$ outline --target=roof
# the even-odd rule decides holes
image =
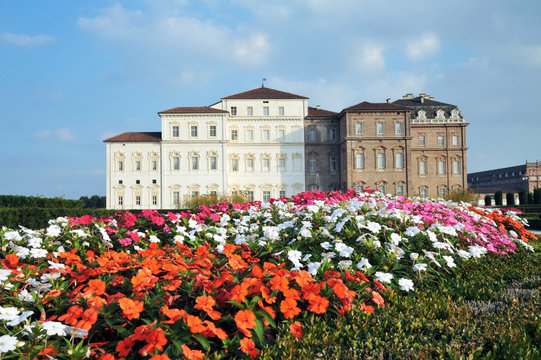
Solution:
[[[165,110],[158,112],[158,114],[179,114],[200,113],[227,113],[227,111],[210,107],[208,106],[201,106],[199,107],[177,107]]]
[[[262,87],[231,95],[221,98],[224,99],[309,99],[306,97],[273,89],[262,86]]]
[[[338,113],[331,111],[318,108],[310,107],[308,107],[308,116],[311,117],[332,117],[337,115]]]
[[[375,111],[373,110],[382,111],[406,111],[411,110],[403,106],[398,105],[391,103],[373,103],[364,101],[364,102],[359,103],[344,109],[343,111]]]
[[[395,104],[407,107],[412,109],[411,117],[414,118],[418,116],[418,112],[421,110],[425,111],[425,116],[428,118],[436,118],[436,111],[440,110],[444,110],[444,116],[447,118],[451,116],[451,110],[458,110],[458,107],[456,105],[435,101],[430,98],[419,96],[418,97],[406,99],[400,99],[393,102]]]
[[[120,134],[104,140],[104,142],[157,142],[161,141],[161,132],[126,132],[121,134]]]

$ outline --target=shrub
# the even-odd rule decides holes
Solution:
[[[84,204],[84,208],[105,208],[106,206],[106,196],[93,195],[89,198],[88,196],[81,196],[79,200],[83,202]]]
[[[116,211],[115,210],[71,208],[49,208],[27,207],[21,208],[0,208],[0,227],[4,226],[15,229],[21,226],[34,229],[40,229],[46,227],[50,219],[67,216],[78,217],[85,215],[90,215],[94,217],[104,217],[113,215]]]
[[[541,204],[541,190],[540,188],[536,188],[535,190],[534,188],[533,199],[533,203],[537,204]]]
[[[495,205],[498,206],[502,206],[503,204],[503,195],[502,191],[496,191],[494,195],[495,201]]]
[[[451,200],[457,202],[464,202],[473,204],[477,205],[477,203],[479,199],[479,194],[477,193],[472,189],[462,189],[458,191],[450,191],[445,197],[446,200]]]
[[[506,193],[506,198],[507,206],[514,206],[515,204],[515,198],[514,193]]]
[[[191,196],[184,200],[184,207],[188,209],[192,209],[197,208],[203,205],[208,207],[213,205],[222,203],[225,201],[232,203],[246,203],[250,201],[247,192],[238,192],[232,195],[218,194],[208,194]]]
[[[492,204],[492,197],[489,195],[485,195],[484,202],[486,207],[487,206],[491,206]]]
[[[36,196],[8,195],[0,195],[0,208],[22,208],[26,207],[49,208],[83,208],[83,202],[78,200],[65,199],[58,197],[52,198],[48,198]]]
[[[520,205],[523,205],[528,204],[528,196],[529,194],[527,190],[524,189],[519,192],[519,201]]]

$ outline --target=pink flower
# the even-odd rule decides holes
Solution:
[[[132,243],[132,239],[130,238],[123,238],[125,239],[120,239],[119,241],[121,245],[125,247],[130,245]]]

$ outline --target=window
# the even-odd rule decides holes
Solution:
[[[337,160],[336,156],[330,156],[329,161],[329,166],[330,172],[334,173],[335,172],[337,171]]]
[[[191,168],[193,170],[198,170],[199,168],[199,157],[195,157],[195,156],[191,158],[192,165]]]
[[[315,141],[316,139],[316,132],[315,128],[311,127],[313,128],[309,128],[308,135],[309,142],[310,141]]]
[[[232,116],[236,116],[237,114],[237,107],[231,107],[231,114]]]
[[[395,125],[395,134],[397,135],[401,135],[403,133],[403,129],[402,124],[401,122],[396,122]]]
[[[270,140],[270,130],[266,129],[264,129],[263,132],[263,140],[268,141]]]
[[[152,205],[157,205],[157,197],[158,196],[154,195],[152,197]]]
[[[364,190],[364,186],[360,185],[357,185],[356,187],[356,191],[359,192],[363,192]]]
[[[198,136],[198,127],[196,125],[192,125],[190,128],[190,133],[192,138],[194,138]]]
[[[211,190],[210,193],[210,195],[215,196],[217,195],[217,191],[215,190]]]
[[[460,161],[458,160],[454,160],[453,163],[453,173],[456,174],[460,174]]]
[[[309,171],[311,172],[315,172],[316,170],[316,158],[314,157],[310,157],[309,160]]]
[[[141,161],[136,161],[136,171],[140,171],[141,169]]]
[[[363,123],[359,122],[355,124],[355,130],[356,134],[361,135],[363,131]]]
[[[118,184],[123,184],[123,180],[118,180]]]
[[[445,161],[443,160],[439,160],[438,163],[438,173],[441,175],[445,174]]]
[[[286,191],[284,190],[280,190],[279,193],[279,197],[281,198],[286,196]]]
[[[246,162],[247,170],[250,171],[254,171],[254,159],[247,159]]]
[[[249,116],[253,116],[253,108],[252,106],[248,106],[247,109],[247,115]]]
[[[384,123],[382,122],[377,122],[377,135],[383,135],[384,133]]]
[[[263,202],[269,202],[270,200],[271,192],[267,190],[265,191],[263,191]]]
[[[191,196],[194,197],[198,196],[199,195],[199,191],[195,190],[191,191]]]
[[[444,196],[446,195],[446,189],[444,188],[440,188],[439,191],[439,196],[443,197]]]
[[[238,159],[232,159],[231,162],[232,167],[232,171],[238,171]]]
[[[427,190],[426,188],[422,188],[421,190],[420,188],[420,193],[421,197],[426,197],[427,195]]]
[[[264,106],[263,109],[263,115],[268,116],[269,114],[269,108],[268,106]]]
[[[284,116],[284,108],[285,107],[281,106],[279,108],[279,116]]]
[[[136,180],[136,184],[140,184],[140,180]]]
[[[210,159],[210,170],[217,170],[217,157],[215,156],[211,156]]]
[[[173,170],[180,170],[180,157],[176,156],[177,157],[173,157]]]
[[[141,205],[141,196],[137,195],[139,196],[136,196],[136,205]]]
[[[234,129],[232,130],[231,131],[231,140],[235,141],[238,140],[238,130]]]
[[[396,188],[396,195],[403,195],[404,193],[404,186],[402,185],[397,185]]]
[[[284,158],[280,158],[279,161],[279,170],[281,171],[285,171],[286,169],[286,159]]]
[[[378,191],[382,193],[383,193],[387,192],[385,190],[385,185],[381,185],[377,186]]]
[[[443,147],[444,145],[444,136],[440,135],[438,137],[438,145],[439,147]]]
[[[362,153],[357,153],[356,156],[356,169],[364,169],[364,154]]]
[[[270,159],[263,159],[263,170],[266,171],[270,171]]]
[[[247,137],[248,142],[249,141],[253,141],[254,139],[254,131],[250,129],[249,130],[248,129],[246,133]]]
[[[175,205],[179,205],[180,203],[180,192],[178,191],[174,191],[173,194],[173,204]]]
[[[424,135],[420,135],[419,138],[419,145],[423,147],[426,146],[426,137]]]
[[[383,153],[377,153],[377,168],[380,169],[384,169],[385,167],[385,154]]]
[[[250,202],[254,201],[254,192],[252,191],[247,191],[248,198]]]
[[[151,166],[153,171],[156,171],[157,169],[157,161],[153,160],[155,161],[152,161],[152,165]]]
[[[118,196],[118,205],[122,206],[123,204],[123,196]]]
[[[281,129],[279,131],[278,129],[278,134],[279,140],[283,142],[284,140],[285,142],[285,130]]]
[[[330,128],[329,131],[329,139],[331,140],[335,140],[336,138],[336,128]]]
[[[179,126],[173,126],[172,129],[172,137],[179,137]]]
[[[217,130],[216,125],[211,125],[209,128],[209,137],[216,137]]]
[[[427,171],[427,167],[426,169],[427,164],[426,160],[420,160],[419,165],[419,173],[422,175],[426,175]]]
[[[404,157],[403,152],[397,152],[395,155],[395,164],[396,168],[401,169],[404,167]]]
[[[119,171],[123,171],[123,161],[118,161],[118,169]]]
[[[459,139],[458,135],[453,135],[452,138],[452,145],[454,146],[458,146],[459,144]]]
[[[152,182],[152,184],[157,184],[157,180],[155,179],[153,179]]]

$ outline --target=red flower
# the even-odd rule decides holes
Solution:
[[[115,360],[115,357],[111,354],[104,354],[100,356],[99,360]]]
[[[255,344],[252,339],[247,338],[243,338],[240,342],[241,347],[241,351],[247,354],[249,354],[252,359],[256,357],[259,353],[260,352],[256,349]]]
[[[364,301],[362,304],[361,302],[361,308],[365,311],[371,314],[372,312],[373,314],[374,309],[375,308],[369,305],[365,305]]]
[[[88,331],[94,324],[97,320],[98,314],[98,312],[92,309],[87,309],[82,313],[81,318],[75,325],[75,327]]]
[[[158,328],[159,329],[153,329],[150,333],[146,338],[147,344],[140,351],[140,353],[150,353],[152,354],[156,352],[156,349],[163,352],[163,347],[167,342],[167,340],[162,329]]]
[[[291,324],[289,328],[289,332],[295,336],[296,338],[300,338],[303,336],[303,332],[301,323],[299,321],[295,321],[295,322]]]
[[[64,319],[66,323],[70,325],[74,325],[77,323],[77,319],[81,316],[83,312],[83,308],[81,306],[75,305],[69,308],[66,314],[62,315],[57,319],[60,321],[64,321]]]
[[[128,356],[132,349],[135,343],[136,342],[132,339],[128,337],[123,340],[119,341],[115,349],[120,357],[124,357]]]
[[[290,319],[294,317],[300,313],[301,309],[297,307],[297,302],[295,299],[291,298],[286,298],[286,299],[282,301],[280,305],[280,309],[286,319]]]

